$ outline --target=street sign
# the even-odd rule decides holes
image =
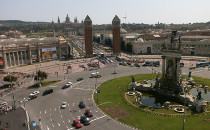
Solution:
[[[34,123],[32,123],[33,127],[35,127],[37,125],[34,121]]]

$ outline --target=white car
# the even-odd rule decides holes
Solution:
[[[35,91],[31,93],[30,96],[38,95],[40,92],[39,91]]]
[[[67,102],[63,102],[61,106],[61,109],[65,109],[67,105]]]
[[[71,82],[67,82],[66,86],[68,83],[70,86],[74,84]]]

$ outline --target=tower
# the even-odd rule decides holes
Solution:
[[[181,80],[180,74],[181,76],[180,63],[182,50],[181,52],[181,44],[180,37],[177,36],[177,31],[172,31],[171,36],[171,44],[169,48],[166,48],[164,44],[164,46],[162,49],[162,76],[160,88],[164,90],[170,91],[175,93],[179,93],[182,92],[181,82],[180,78]]]
[[[120,20],[116,14],[112,22],[112,26],[113,40],[113,54],[118,55],[120,55],[121,50],[120,35]]]
[[[88,15],[87,15],[84,21],[85,33],[85,43],[86,57],[92,57],[93,55],[92,39],[92,21]]]
[[[77,17],[74,18],[74,23],[75,23],[79,22],[77,21]]]
[[[70,19],[67,13],[66,19],[66,23],[70,23]]]
[[[68,15],[68,13],[66,18],[65,25],[65,37],[67,38],[71,38],[72,36],[72,31],[70,19]]]
[[[60,20],[58,15],[58,24],[60,24]]]

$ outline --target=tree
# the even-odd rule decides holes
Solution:
[[[126,47],[127,51],[127,52],[132,53],[132,47],[131,43],[127,43]]]
[[[110,46],[111,48],[112,42],[110,38],[106,38],[105,41],[105,45]]]
[[[48,76],[46,72],[39,70],[38,73],[39,74],[34,77],[34,80],[42,80],[47,79]],[[38,79],[37,78],[38,76]]]
[[[123,41],[121,41],[121,50],[126,51],[125,44],[125,42]]]
[[[16,82],[17,81],[17,77],[16,77],[12,75],[8,75],[4,77],[3,80],[8,82]],[[11,78],[11,81],[10,80]]]

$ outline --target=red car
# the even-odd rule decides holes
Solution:
[[[82,125],[78,119],[76,119],[73,121],[73,125],[77,128],[81,128],[82,126]]]
[[[92,117],[93,116],[92,112],[88,109],[85,111],[85,115],[89,117]]]

